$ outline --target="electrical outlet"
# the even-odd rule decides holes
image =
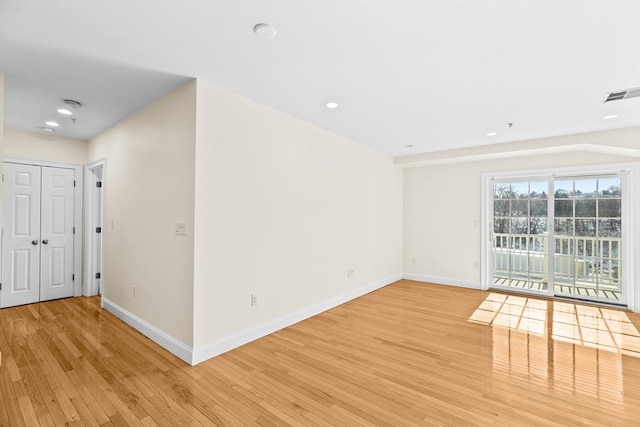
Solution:
[[[474,262],[474,269],[478,269],[479,268],[479,264],[478,262]]]
[[[412,257],[411,262],[414,266],[416,263],[416,257]]]
[[[257,306],[258,304],[258,298],[257,294],[252,294],[251,297],[251,306]]]
[[[347,272],[347,277],[348,279],[353,278],[355,274],[355,270],[353,269],[348,269]]]
[[[137,297],[137,288],[134,284],[133,289],[133,296],[136,297]]]

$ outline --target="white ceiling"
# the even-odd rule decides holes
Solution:
[[[192,78],[201,79],[395,156],[558,135],[640,125],[640,98],[603,104],[606,92],[640,86],[640,1],[246,1],[0,1],[0,70],[5,73],[5,126],[35,130],[47,120],[60,119],[58,134],[86,139]],[[75,125],[55,112],[63,98],[72,98],[86,105],[78,111]],[[254,25],[265,21],[278,29],[276,38],[259,38],[251,31]],[[324,107],[330,100],[341,104],[335,111]],[[602,120],[608,114],[618,114],[616,119]]]

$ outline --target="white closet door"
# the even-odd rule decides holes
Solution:
[[[42,167],[41,243],[40,300],[43,301],[73,296],[73,226],[74,171],[69,169]]]
[[[41,167],[34,166],[5,163],[4,168],[3,216],[2,275],[2,308],[31,303],[39,301],[40,285],[40,201]]]

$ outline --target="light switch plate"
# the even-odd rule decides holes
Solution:
[[[187,235],[186,224],[185,222],[176,222],[175,225],[175,235],[181,235],[185,236]]]

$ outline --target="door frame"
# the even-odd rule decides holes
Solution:
[[[74,170],[74,179],[76,183],[74,190],[74,215],[73,222],[75,229],[74,239],[73,272],[75,278],[73,296],[81,296],[83,292],[82,261],[82,233],[83,235],[82,222],[83,179],[82,170],[83,166],[79,164],[55,162],[24,158],[8,156],[2,159],[3,163],[11,163],[47,167],[70,169]]]
[[[640,250],[640,225],[632,218],[637,218],[640,212],[640,162],[633,163],[623,163],[579,166],[562,168],[510,171],[490,173],[482,173],[481,178],[481,280],[480,286],[482,290],[489,290],[492,286],[493,256],[489,247],[492,242],[492,235],[491,230],[494,225],[489,223],[492,217],[493,204],[488,202],[488,197],[493,194],[492,190],[493,178],[527,178],[572,177],[583,175],[608,174],[622,172],[623,177],[622,200],[623,198],[622,217],[624,222],[623,233],[624,244],[623,249],[623,283],[622,288],[627,307],[634,312],[640,312],[640,266],[637,261]]]
[[[106,182],[106,159],[103,158],[86,165],[84,169],[86,183],[84,205],[85,210],[84,225],[85,235],[84,258],[85,262],[84,277],[84,296],[91,296],[98,295],[98,289],[94,285],[92,278],[95,274],[93,266],[93,246],[95,233],[91,232],[96,226],[94,222],[94,198],[95,194],[94,189],[97,181],[95,175],[90,171],[102,167],[102,182]],[[104,266],[105,260],[104,253],[105,243],[104,245],[105,235],[104,230],[105,226],[104,221],[105,205],[106,197],[103,189],[101,206],[103,219],[102,248],[102,262],[101,281],[102,285],[101,294],[104,294],[105,283]]]

